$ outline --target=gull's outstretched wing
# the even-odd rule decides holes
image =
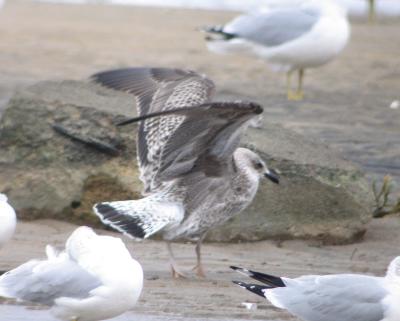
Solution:
[[[242,38],[269,47],[278,46],[300,37],[309,32],[319,19],[319,14],[317,11],[307,10],[300,8],[281,8],[279,9],[274,9],[268,12],[243,15],[238,17],[224,27],[221,31],[231,35],[231,38]]]
[[[214,90],[214,85],[212,81],[207,78],[192,71],[176,69],[162,68],[128,68],[101,72],[92,76],[94,81],[110,88],[127,92],[133,94],[137,100],[138,112],[139,116],[151,113],[158,112],[184,107],[194,106],[209,102],[213,96]],[[166,118],[151,118],[140,123],[138,134],[138,158],[141,175],[141,179],[145,186],[144,190],[148,192],[156,187],[159,184],[155,175],[159,170],[161,151],[166,143],[170,138],[183,120],[182,116],[176,115]]]
[[[253,117],[260,114],[263,110],[261,106],[255,103],[247,102],[237,102],[221,103],[215,102],[192,107],[183,108],[155,113],[138,117],[124,122],[124,124],[141,121],[159,116],[160,122],[167,121],[169,117],[183,116],[180,124],[170,136],[161,149],[159,169],[156,175],[160,181],[167,181],[190,174],[201,173],[208,177],[223,177],[232,167],[232,155],[239,144],[241,134],[245,124]]]

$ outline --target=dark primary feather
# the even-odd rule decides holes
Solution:
[[[208,176],[222,176],[228,168],[234,151],[238,146],[242,127],[251,118],[263,112],[262,106],[249,102],[228,102],[220,103],[216,102],[197,106],[165,111],[141,116],[130,120],[129,123],[136,122],[154,117],[165,117],[169,115],[182,115],[186,117],[176,129],[163,147],[159,170],[157,174],[161,181],[165,181],[180,177],[180,176],[198,171],[203,172]]]
[[[232,281],[233,283],[238,285],[243,288],[247,289],[247,290],[260,296],[265,298],[265,296],[264,291],[272,288],[268,286],[264,286],[256,284],[251,284],[239,281]]]
[[[240,273],[250,277],[265,284],[266,284],[271,287],[284,287],[286,286],[280,277],[278,277],[246,269],[234,266],[231,266],[232,269]]]
[[[201,104],[210,100],[214,93],[214,84],[211,80],[192,71],[186,70],[167,68],[154,68],[138,67],[136,68],[128,68],[106,71],[95,74],[91,77],[94,81],[106,87],[130,93],[136,96],[138,100],[139,115],[143,115],[149,113],[168,109],[171,107],[178,108],[176,107],[191,106]],[[197,92],[192,96],[180,97],[179,101],[172,106],[168,106],[167,102],[172,96],[178,94],[179,86],[189,82],[197,86]]]
[[[141,115],[173,109],[200,105],[209,102],[214,93],[214,83],[207,78],[192,71],[176,69],[162,68],[127,68],[123,69],[113,70],[97,73],[91,77],[96,82],[110,88],[127,92],[132,94],[137,98],[138,114]],[[152,118],[143,122],[139,125],[138,138],[138,156],[142,179],[145,185],[145,190],[149,190],[151,185],[157,185],[157,181],[156,174],[159,166],[161,155],[161,149],[182,121],[182,117],[179,117],[166,119]]]
[[[208,103],[214,91],[214,85],[210,80],[193,72],[176,69],[158,68],[130,68],[99,73],[92,77],[96,81],[108,87],[133,93],[139,100],[139,111],[140,117],[122,122],[126,123],[141,121],[138,134],[138,145],[140,166],[145,180],[146,190],[151,190],[160,183],[183,175],[193,170],[205,172],[207,176],[221,176],[226,169],[231,157],[239,142],[242,126],[252,117],[262,112],[262,108],[258,104],[241,102],[231,103]],[[169,114],[169,117],[161,117]]]
[[[230,33],[223,30],[223,26],[213,26],[211,27],[207,27],[203,29],[204,31],[209,33],[212,34],[216,34],[220,36],[225,40],[230,40],[236,38],[237,36],[236,34]],[[206,40],[213,40],[213,38],[211,37],[206,37]]]
[[[96,203],[93,208],[95,212],[100,218],[103,223],[111,226],[121,232],[137,238],[143,239],[146,234],[141,222],[138,218],[132,215],[135,213],[129,212],[129,213],[113,207],[111,203]]]

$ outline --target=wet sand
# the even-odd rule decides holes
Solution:
[[[390,260],[399,254],[400,234],[400,217],[395,216],[372,221],[362,243],[342,246],[321,246],[320,244],[301,241],[267,241],[252,243],[228,244],[205,244],[203,249],[204,261],[207,271],[207,279],[197,279],[189,271],[189,278],[184,280],[175,280],[171,278],[168,263],[167,251],[163,242],[157,241],[134,242],[124,238],[133,256],[140,261],[145,272],[145,281],[143,294],[134,312],[130,312],[130,316],[141,315],[147,321],[155,319],[164,320],[221,320],[225,319],[252,320],[296,320],[287,313],[272,306],[263,299],[232,284],[230,280],[245,280],[245,278],[230,270],[229,265],[244,266],[277,275],[292,277],[306,274],[353,273],[364,273],[383,276]],[[61,248],[75,226],[68,223],[49,220],[39,220],[32,222],[20,222],[14,239],[0,251],[0,270],[8,270],[31,258],[44,258],[44,247],[48,242]],[[174,244],[174,248],[183,270],[188,271],[195,265],[194,245],[190,244]],[[7,319],[1,318],[2,321],[16,321],[30,313],[21,307],[0,306],[0,311],[11,316]],[[246,310],[241,304],[246,301],[258,303],[258,310]],[[116,233],[101,231],[99,232],[121,236]],[[37,318],[41,318],[42,314],[38,314]]]
[[[0,305],[0,313],[2,320],[23,321],[28,320],[27,317],[29,315],[29,321],[58,321],[47,310],[37,309],[30,307],[19,306],[11,305]],[[188,318],[176,316],[169,316],[147,315],[138,314],[133,312],[128,312],[120,316],[109,320],[118,321],[185,321],[214,321],[217,319],[209,318]],[[238,321],[240,320],[234,319],[228,319],[231,321]]]

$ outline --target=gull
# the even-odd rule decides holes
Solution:
[[[194,269],[199,277],[205,276],[201,260],[201,244],[210,229],[222,224],[245,209],[252,201],[257,191],[260,177],[264,176],[278,184],[279,178],[276,172],[269,169],[259,155],[248,149],[238,147],[241,135],[250,120],[262,113],[263,109],[258,104],[249,102],[211,102],[215,90],[214,83],[207,78],[192,71],[166,68],[126,68],[98,73],[91,78],[106,87],[127,92],[136,95],[139,117],[122,122],[121,125],[139,121],[137,148],[140,178],[144,185],[144,199],[99,203],[94,205],[94,211],[104,223],[133,238],[144,239],[159,231],[167,244],[173,277],[185,276],[177,266],[171,247],[171,241],[179,239],[188,239],[196,242],[197,264]]]
[[[398,321],[400,313],[399,305],[400,299],[400,257],[396,257],[390,264],[385,277],[379,277],[355,274],[317,275],[307,275],[292,279],[283,277],[278,277],[233,266],[231,268],[256,280],[264,283],[264,285],[252,284],[236,281],[234,283],[258,295],[268,299],[275,306],[288,311],[292,314],[306,321]]]
[[[334,58],[343,50],[349,39],[350,29],[345,9],[337,4],[330,0],[308,0],[292,6],[276,7],[239,16],[224,26],[217,26],[206,28],[207,35],[206,37],[208,50],[219,53],[240,53],[249,54],[267,61],[274,71],[287,72],[287,96],[289,100],[303,100],[303,81],[305,69],[317,67],[326,64]],[[291,78],[294,71],[298,71],[298,84],[295,92],[291,87]]]
[[[99,236],[90,228],[82,226],[75,230],[66,242],[65,251],[58,253],[51,245],[46,246],[47,260],[31,260],[8,272],[0,277],[0,296],[43,304],[51,307],[52,314],[61,320],[70,321],[92,321],[108,319],[121,314],[134,307],[141,293],[143,281],[143,272],[140,264],[133,259],[122,241],[118,238],[107,236]]]
[[[16,226],[17,219],[16,218],[16,214],[13,208],[9,205],[7,195],[0,193],[0,247],[2,247],[14,234]]]

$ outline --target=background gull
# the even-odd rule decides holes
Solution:
[[[253,199],[258,188],[259,178],[263,175],[278,183],[277,173],[269,170],[263,160],[256,153],[244,148],[238,148],[241,134],[249,120],[261,113],[263,109],[255,103],[237,102],[211,102],[215,87],[212,81],[192,71],[161,68],[131,68],[103,72],[93,76],[94,80],[108,87],[129,92],[136,96],[140,117],[126,122],[140,121],[138,133],[137,146],[139,167],[146,197],[142,199],[116,202],[105,202],[94,205],[94,210],[104,223],[134,238],[145,238],[161,230],[163,237],[167,242],[173,275],[177,277],[183,275],[177,268],[171,248],[170,241],[183,238],[197,241],[196,249],[197,259],[196,271],[199,276],[204,276],[201,260],[201,244],[208,230],[223,223],[246,208]]]
[[[65,251],[58,254],[50,245],[46,246],[47,260],[32,260],[8,272],[0,277],[0,296],[7,297],[44,304],[52,307],[51,312],[61,320],[76,321],[93,321],[111,318],[133,308],[142,290],[143,274],[140,264],[132,258],[122,241],[118,238],[107,236],[98,236],[89,227],[78,227],[67,240]]]
[[[206,39],[209,50],[220,53],[234,52],[251,54],[265,60],[277,71],[287,72],[287,97],[291,100],[299,100],[303,98],[303,79],[305,69],[320,66],[330,61],[342,51],[348,41],[350,30],[345,11],[342,7],[329,0],[309,0],[297,5],[273,8],[269,10],[241,15],[224,26],[216,26],[204,29],[208,32]],[[291,76],[294,70],[298,72],[298,84],[296,92],[291,90]]]
[[[9,205],[7,195],[0,193],[0,248],[12,237],[15,231],[16,225],[16,215],[14,209]]]
[[[237,281],[233,282],[256,294],[266,298],[276,307],[287,310],[294,315],[306,321],[392,321],[399,320],[399,307],[398,303],[400,299],[399,285],[400,277],[400,257],[396,257],[390,264],[385,277],[378,277],[354,274],[320,275],[308,275],[293,279],[274,276],[236,267],[231,267],[237,271],[265,284],[264,285],[252,284]]]

